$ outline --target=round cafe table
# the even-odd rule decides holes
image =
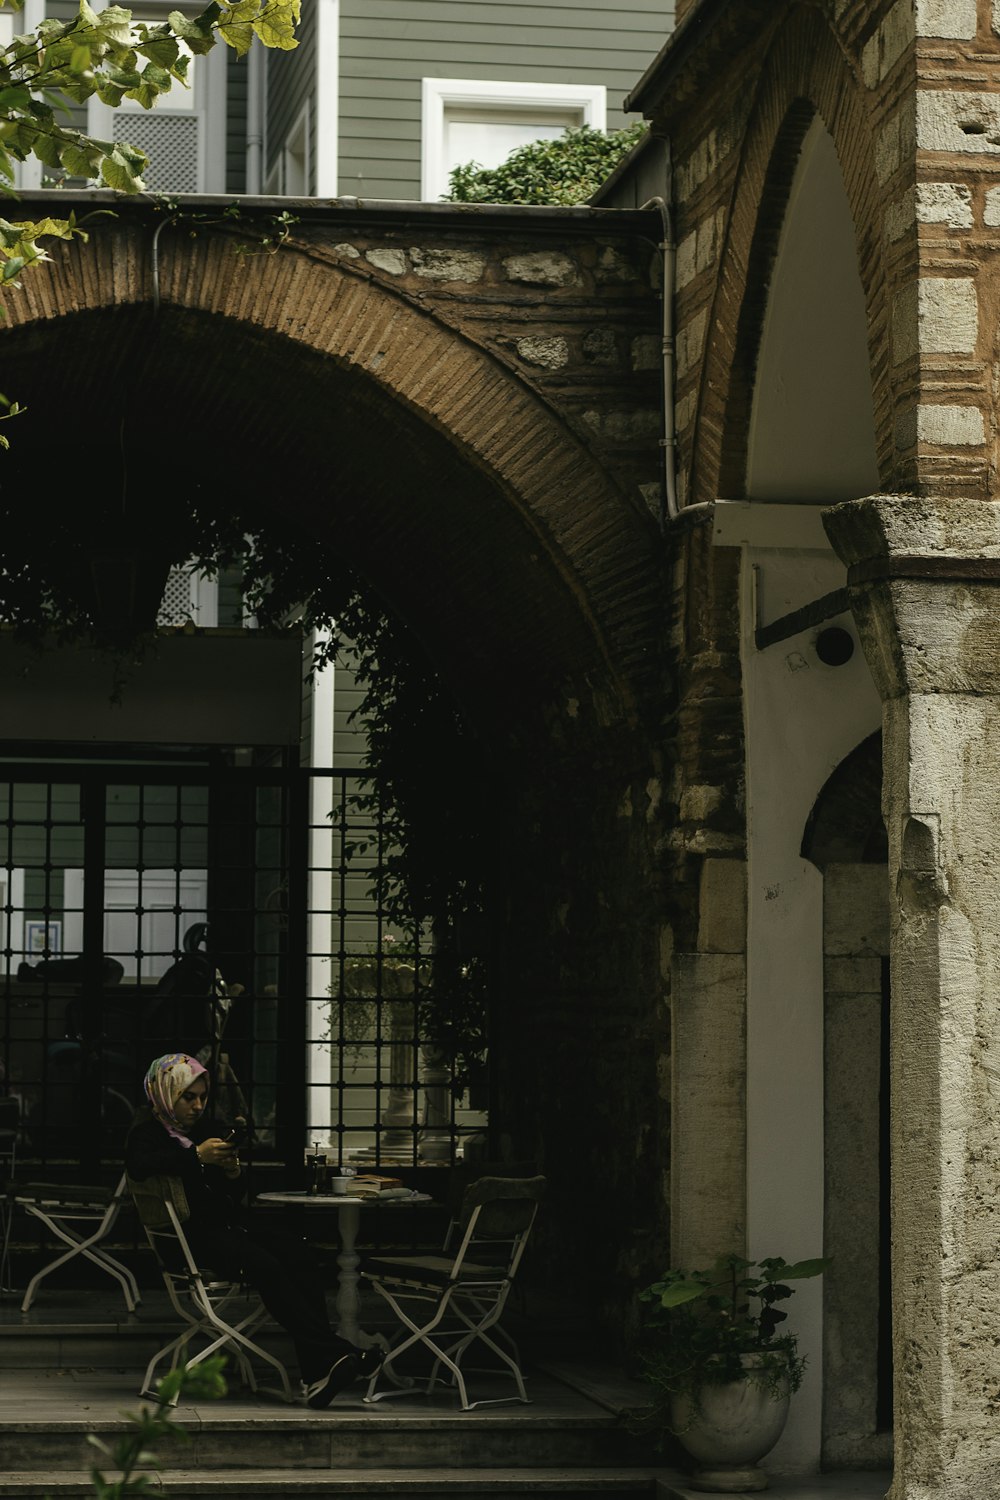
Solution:
[[[358,1267],[359,1259],[356,1249],[356,1241],[362,1207],[367,1208],[377,1201],[388,1207],[431,1202],[429,1195],[415,1194],[409,1197],[380,1200],[362,1198],[351,1194],[307,1193],[303,1191],[273,1191],[256,1195],[255,1203],[310,1210],[333,1209],[338,1213],[338,1227],[340,1250],[337,1256],[338,1284],[336,1303],[339,1334],[352,1343],[361,1347],[370,1341],[362,1332],[359,1321],[360,1307]]]

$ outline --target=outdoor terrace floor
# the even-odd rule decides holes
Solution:
[[[657,1500],[695,1500],[682,1474],[627,1439],[624,1415],[645,1402],[645,1389],[603,1358],[585,1356],[573,1317],[533,1309],[534,1338],[529,1377],[530,1405],[511,1404],[460,1412],[450,1392],[364,1405],[362,1384],[341,1395],[327,1412],[317,1412],[235,1387],[224,1400],[181,1404],[176,1418],[193,1436],[193,1450],[211,1453],[211,1475],[202,1467],[172,1469],[164,1476],[171,1495],[239,1493],[217,1488],[225,1474],[252,1463],[256,1494],[397,1495],[402,1471],[408,1475],[407,1494],[520,1494],[527,1479],[530,1491],[563,1493],[570,1474],[577,1493],[645,1494]],[[137,1313],[129,1317],[115,1292],[45,1290],[29,1314],[21,1314],[18,1294],[0,1295],[0,1496],[81,1494],[81,1476],[93,1456],[85,1441],[92,1431],[112,1440],[140,1403],[137,1387],[147,1358],[174,1329],[164,1293],[148,1290]],[[887,1474],[835,1473],[804,1478],[772,1475],[771,1488],[777,1500],[882,1500],[890,1482]],[[548,1325],[547,1350],[539,1352],[538,1332]],[[363,1310],[370,1327],[379,1310],[366,1305]],[[267,1344],[282,1353],[277,1333]]]

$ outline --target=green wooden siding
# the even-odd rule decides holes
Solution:
[[[266,180],[314,89],[316,66],[316,36],[315,11],[312,5],[303,5],[301,23],[297,31],[298,47],[288,52],[270,52],[267,56],[266,108],[267,112],[264,176]],[[315,142],[311,141],[311,160],[315,161]]]
[[[246,152],[248,63],[246,58],[239,59],[234,51],[230,51],[227,60],[226,108],[226,192],[241,193],[246,190]]]
[[[598,0],[537,4],[492,0],[341,0],[339,193],[361,197],[417,200],[420,195],[421,86],[423,76],[517,82],[603,85],[607,88],[609,129],[628,123],[619,106],[658,51],[672,26],[673,0],[625,0],[617,5]]]
[[[357,677],[358,660],[353,648],[347,643],[338,654],[336,665],[336,683],[334,703],[334,737],[333,754],[334,764],[341,767],[360,767],[364,765],[367,751],[367,737],[359,720],[351,717],[359,707],[365,692]]]

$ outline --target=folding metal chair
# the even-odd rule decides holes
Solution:
[[[282,1399],[295,1400],[285,1365],[250,1337],[269,1315],[261,1302],[235,1279],[214,1278],[200,1270],[181,1223],[188,1211],[182,1184],[177,1179],[152,1178],[142,1183],[128,1182],[139,1214],[174,1310],[184,1325],[181,1332],[150,1359],[140,1389],[140,1395],[155,1396],[156,1369],[167,1359],[171,1371],[182,1361],[194,1366],[221,1349],[233,1354],[243,1383],[255,1391],[270,1389],[258,1386],[252,1362],[253,1357],[277,1371]],[[207,1342],[196,1353],[189,1353],[189,1344],[199,1336]]]
[[[466,1188],[458,1223],[460,1242],[454,1255],[372,1258],[363,1272],[403,1325],[392,1340],[386,1358],[370,1380],[364,1401],[371,1402],[402,1394],[431,1393],[443,1367],[449,1371],[463,1410],[515,1400],[528,1403],[517,1346],[498,1325],[514,1282],[545,1187],[545,1179],[539,1176],[525,1179],[482,1177]],[[513,1378],[517,1394],[470,1401],[462,1363],[470,1346],[484,1344]],[[403,1375],[397,1366],[402,1355],[421,1344],[435,1357],[425,1385]],[[394,1383],[392,1389],[376,1390],[382,1375]]]
[[[16,1186],[13,1196],[13,1204],[41,1221],[68,1249],[41,1269],[29,1282],[21,1306],[23,1312],[28,1311],[42,1281],[58,1268],[80,1255],[118,1280],[122,1289],[128,1311],[133,1312],[141,1299],[138,1286],[133,1273],[100,1245],[116,1222],[126,1195],[126,1179],[124,1173],[113,1190],[101,1187],[31,1183]]]

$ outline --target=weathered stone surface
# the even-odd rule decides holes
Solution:
[[[884,218],[886,238],[892,242],[899,239],[916,223],[915,189],[911,187],[900,197],[887,204]]]
[[[567,365],[569,358],[569,345],[564,337],[539,338],[535,337],[517,339],[516,346],[519,356],[527,363],[543,368],[555,370]]]
[[[662,350],[662,340],[654,335],[641,335],[632,341],[631,350],[631,360],[633,370],[638,371],[654,370],[660,368],[663,359]]]
[[[982,414],[978,407],[966,406],[923,405],[915,413],[918,440],[945,446],[962,446],[982,444],[986,439]]]
[[[889,952],[889,933],[887,925],[877,950],[870,952],[849,952],[837,955],[827,954],[824,961],[824,988],[827,993],[854,994],[878,994],[881,986],[881,971],[882,955]],[[826,891],[824,902],[824,928],[833,914],[835,927],[840,920],[835,914],[835,906],[831,905],[830,894]],[[881,865],[878,869],[885,892],[883,903],[887,924],[889,898],[887,870]]]
[[[511,281],[557,287],[575,285],[581,280],[577,268],[570,256],[554,251],[538,251],[512,256],[503,261],[504,272]]]
[[[862,71],[866,85],[872,89],[890,73],[906,49],[914,40],[914,13],[912,0],[897,0],[862,51]]]
[[[593,410],[583,412],[583,419],[591,429],[613,442],[630,442],[650,437],[658,428],[660,420],[659,413],[654,410],[626,412],[604,412]]]
[[[707,312],[702,310],[680,328],[677,337],[677,378],[682,379],[701,359],[707,323]]]
[[[599,253],[595,269],[595,277],[600,282],[630,282],[637,279],[637,272],[634,263],[613,246],[605,246]]]
[[[401,276],[408,270],[405,253],[398,249],[376,247],[365,251],[365,257],[373,266],[394,276]]]
[[[699,918],[698,947],[700,952],[742,953],[746,946],[746,866],[744,860],[708,858],[703,861],[699,899]]]
[[[933,38],[973,39],[977,34],[977,0],[916,0],[916,31],[919,36]]]
[[[874,960],[873,983],[826,988],[824,1038],[824,1120],[825,1142],[824,1248],[832,1261],[824,1275],[824,1457],[829,1464],[874,1465],[891,1461],[891,1435],[878,1433],[877,1411],[879,1328],[879,1280],[871,1271],[879,1263],[880,1183],[880,1105],[882,1012],[879,959]],[[885,868],[843,867],[862,876],[876,874],[887,887]],[[836,911],[837,896],[827,891],[824,902],[825,917]],[[888,912],[884,940],[888,942]]]
[[[880,865],[831,864],[826,871],[824,905],[824,952],[828,955],[850,956],[865,951],[875,954],[888,953],[889,915],[889,890],[885,868]]]
[[[708,820],[723,801],[723,790],[716,786],[696,784],[685,787],[681,797],[680,808],[681,820],[687,822],[702,822]]]
[[[906,287],[898,293],[893,306],[893,360],[899,365],[917,353],[970,353],[974,351],[978,335],[978,307],[975,282],[970,278],[927,279]]]
[[[585,335],[582,347],[585,360],[589,363],[597,365],[615,365],[618,360],[617,343],[614,332],[610,329],[593,329]]]
[[[481,279],[486,269],[486,259],[483,255],[470,250],[443,248],[431,248],[411,247],[409,251],[410,262],[416,275],[431,280],[446,282],[474,283]]]
[[[827,529],[848,564],[927,558],[932,566],[952,559],[956,580],[933,575],[857,585],[855,612],[868,660],[884,697],[885,778],[884,811],[889,838],[893,968],[892,1133],[894,1284],[906,1293],[894,1298],[894,1350],[897,1384],[895,1497],[968,1500],[991,1491],[1000,1457],[1000,1437],[994,1420],[996,1344],[1000,1341],[1000,1206],[992,1186],[1000,1174],[1000,1033],[996,1025],[996,975],[1000,966],[1000,864],[995,857],[1000,831],[1000,643],[995,588],[975,580],[977,560],[1000,556],[1000,517],[995,506],[873,497],[828,512]]]
[[[916,98],[916,145],[924,151],[972,154],[994,154],[1000,151],[1000,97],[993,93],[938,89],[918,91]]]
[[[973,221],[971,189],[967,185],[944,182],[918,183],[915,194],[915,217],[921,223],[944,223],[953,228],[972,228]]]
[[[741,954],[679,954],[674,958],[672,1024],[673,1072],[680,1086],[672,1090],[671,1265],[687,1267],[709,1266],[721,1252],[743,1253],[746,1233],[745,1124],[746,1057],[745,960]]]
[[[332,253],[346,259],[358,259],[361,252],[353,245],[349,243],[343,242],[332,246]]]

